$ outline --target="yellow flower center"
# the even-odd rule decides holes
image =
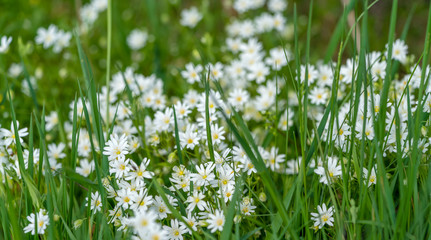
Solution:
[[[322,217],[323,222],[327,222],[329,218],[327,217],[329,216],[325,215]]]

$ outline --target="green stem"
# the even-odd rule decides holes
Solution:
[[[107,21],[107,50],[106,71],[106,77],[107,97],[107,103],[105,104],[109,104],[110,98],[110,85],[109,87],[110,79],[110,73],[111,57],[111,53],[112,33],[112,0],[108,0]],[[109,131],[109,107],[107,107],[106,112],[106,122],[107,128]]]

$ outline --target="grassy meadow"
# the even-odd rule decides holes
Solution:
[[[429,239],[431,235],[431,175],[430,167],[431,115],[430,47],[431,43],[431,4],[426,1],[340,0],[305,1],[277,0],[165,0],[125,1],[103,0],[46,1],[1,0],[0,8],[0,239],[331,239]]]

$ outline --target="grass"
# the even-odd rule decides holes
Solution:
[[[124,183],[116,180],[112,171],[112,162],[102,151],[128,117],[137,132],[130,134],[139,139],[140,149],[126,155],[139,166],[145,157],[151,159],[149,170],[155,174],[144,183],[151,196],[160,196],[171,213],[158,223],[172,227],[171,220],[179,220],[190,232],[185,238],[198,239],[425,239],[430,237],[431,174],[429,170],[429,150],[422,151],[423,141],[429,141],[430,121],[427,105],[429,79],[428,72],[431,25],[431,7],[428,6],[426,29],[415,26],[415,12],[420,4],[415,4],[407,11],[395,0],[388,15],[387,38],[377,40],[381,51],[387,43],[388,54],[383,57],[385,77],[374,80],[368,53],[374,50],[376,35],[370,26],[375,21],[373,13],[381,2],[352,1],[345,6],[324,49],[315,48],[315,27],[322,11],[320,3],[311,1],[306,7],[301,2],[289,3],[288,13],[293,30],[290,39],[270,32],[260,35],[265,51],[281,45],[287,59],[290,50],[294,58],[280,71],[271,73],[276,85],[273,108],[250,120],[245,110],[237,109],[227,104],[233,87],[226,87],[226,81],[211,78],[210,69],[202,73],[201,83],[187,84],[180,74],[185,63],[230,62],[236,57],[221,50],[225,36],[220,31],[230,15],[223,4],[204,1],[200,10],[205,13],[201,28],[184,30],[176,21],[180,11],[189,6],[178,1],[148,1],[139,5],[148,13],[148,28],[152,30],[153,38],[142,52],[131,52],[124,40],[130,19],[124,20],[132,10],[121,12],[122,3],[108,0],[105,22],[95,23],[105,27],[97,32],[104,54],[94,54],[92,36],[74,32],[75,45],[69,47],[69,58],[62,63],[72,63],[64,67],[74,79],[72,89],[63,89],[67,82],[60,83],[59,92],[65,91],[64,99],[60,93],[52,102],[50,97],[53,93],[41,86],[33,86],[31,78],[37,64],[34,52],[25,50],[25,43],[19,42],[19,58],[0,55],[3,97],[0,101],[4,118],[0,120],[1,128],[9,129],[10,122],[16,139],[20,139],[19,129],[28,126],[28,134],[23,143],[19,141],[7,147],[10,151],[8,161],[16,160],[18,170],[5,167],[3,176],[9,176],[0,186],[0,237],[5,239],[129,239],[135,233],[130,225],[123,232],[118,221],[110,222],[109,211],[128,213],[127,219],[137,214],[123,206],[115,208],[117,200],[107,196],[118,193]],[[196,166],[208,162],[216,163],[223,147],[213,142],[210,118],[215,117],[209,107],[210,100],[216,103],[220,122],[225,128],[226,145],[240,147],[257,172],[250,175],[240,169],[240,163],[232,163],[234,188],[231,200],[226,202],[220,182],[204,187],[209,214],[221,209],[225,216],[222,230],[211,232],[206,221],[196,230],[187,218],[187,201],[197,183],[191,180],[189,192],[177,188],[171,181],[173,166],[183,165],[192,173],[196,173]],[[109,102],[113,77],[112,64],[121,72],[128,63],[136,65],[140,71],[154,74],[162,80],[167,106],[173,109],[171,132],[155,129],[157,122],[148,122],[160,109],[143,106],[140,95],[150,94],[153,89],[134,89],[139,80],[127,81],[125,74],[121,73],[124,88],[115,104],[113,114],[100,93],[103,85],[107,87],[107,102]],[[184,132],[184,121],[172,105],[193,87],[200,92],[204,110],[200,113],[204,120],[201,141],[193,150],[181,145],[180,132]],[[310,101],[316,84],[308,77],[318,57],[331,64],[333,76],[326,103],[318,106]],[[405,65],[391,57],[396,38],[408,40],[412,27],[424,30],[423,48],[417,61],[411,55]],[[269,167],[272,159],[262,150],[275,147],[290,160],[296,160],[297,174],[287,175],[284,167],[272,172]],[[25,234],[22,229],[29,224],[26,216],[46,209],[49,221],[44,234]],[[311,217],[322,204],[334,208],[333,225],[315,229]],[[60,142],[67,144],[61,170],[52,172],[48,144]],[[331,184],[323,184],[311,165],[320,164],[328,177],[332,172],[328,160],[333,157],[339,159],[340,178],[331,178]],[[22,80],[7,75],[7,61],[18,61],[23,68]],[[47,129],[47,114],[58,109],[60,126],[53,131]],[[77,172],[84,159],[94,160],[94,172],[85,177]],[[339,146],[337,137],[343,124],[350,125],[351,135],[346,137],[345,148]],[[344,70],[346,57],[356,59],[351,76],[353,80],[346,84]],[[101,196],[101,211],[96,213],[87,201],[96,190]],[[251,199],[256,209],[249,217],[241,212],[245,199]],[[419,87],[414,87],[410,67],[416,69],[420,66]],[[278,126],[285,113],[294,123],[285,130]],[[81,146],[88,132],[89,155],[83,158]],[[367,186],[374,176],[363,174],[364,167],[370,172],[374,166],[376,171],[375,184]],[[397,85],[406,74],[409,84],[401,91],[397,91]],[[29,86],[29,97],[18,91],[24,80]],[[47,61],[39,64],[51,64],[56,56],[47,52]],[[121,104],[129,108],[131,113],[123,119]],[[355,25],[349,25],[347,21],[349,13],[355,14]],[[254,96],[259,96],[257,83],[248,90]],[[245,18],[258,16],[259,10],[239,16]],[[367,132],[370,123],[375,137],[369,140]],[[320,109],[320,119],[310,116],[316,108]],[[399,36],[400,17],[407,19]],[[70,118],[65,109],[73,98]],[[79,112],[78,99],[88,103]],[[43,52],[40,46],[30,43],[35,52]],[[183,43],[166,37],[174,31],[175,40],[184,39]],[[305,66],[304,81],[300,76],[301,66]],[[213,96],[212,92],[221,93],[220,102]],[[389,142],[391,131],[395,131],[394,141]],[[200,111],[193,109],[192,114],[197,119]],[[131,55],[142,57],[143,61],[133,60]],[[389,112],[395,117],[388,125]],[[343,114],[343,106],[349,106],[349,111]],[[216,180],[223,173],[216,169]],[[190,212],[197,216],[200,211],[196,209]],[[290,116],[288,109],[294,109],[294,116]],[[113,192],[108,191],[106,185],[113,186]],[[362,121],[363,116],[369,117],[370,121]],[[48,79],[56,74],[47,72]],[[157,137],[159,143],[155,144],[152,137]],[[346,93],[339,98],[340,90]],[[381,98],[368,97],[378,94]]]

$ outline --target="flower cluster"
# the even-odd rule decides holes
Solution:
[[[92,215],[78,220],[74,228],[79,229],[84,218],[92,226],[95,217],[103,217],[110,226],[125,237],[132,235],[137,239],[188,239],[197,234],[220,234],[231,220],[255,228],[255,223],[267,217],[266,194],[268,184],[261,174],[287,186],[298,179],[298,174],[314,185],[313,196],[319,196],[318,200],[312,199],[310,208],[318,212],[310,212],[314,230],[333,227],[338,213],[337,199],[342,193],[338,187],[346,181],[352,186],[371,191],[381,183],[383,169],[377,167],[372,145],[378,136],[384,139],[381,156],[384,167],[394,164],[394,159],[405,159],[415,147],[425,155],[429,154],[430,137],[427,129],[423,129],[417,146],[413,146],[409,131],[412,115],[423,101],[423,113],[431,113],[431,81],[428,81],[430,70],[414,65],[404,40],[398,39],[380,52],[365,53],[366,76],[360,76],[365,85],[357,85],[360,59],[356,57],[340,62],[297,63],[297,68],[292,67],[293,56],[288,46],[263,41],[264,34],[288,35],[291,29],[283,13],[287,7],[286,0],[234,0],[232,6],[237,14],[226,27],[226,35],[220,50],[224,58],[213,58],[208,62],[194,59],[181,62],[181,66],[168,74],[177,81],[186,84],[187,90],[183,96],[169,96],[164,77],[158,74],[144,74],[134,63],[113,74],[108,84],[88,95],[84,94],[69,103],[68,112],[52,111],[47,113],[38,131],[47,135],[39,145],[34,143],[32,128],[21,128],[18,120],[0,128],[0,176],[3,183],[12,184],[25,180],[30,169],[40,169],[36,180],[42,182],[47,176],[54,176],[50,184],[67,184],[57,177],[73,172],[70,180],[89,183],[90,187],[75,190],[82,207],[78,212]],[[53,24],[46,28],[38,28],[35,42],[57,53],[68,47],[72,36]],[[44,234],[48,225],[53,223],[46,210],[37,207],[38,211],[30,214],[24,232],[34,234]],[[84,29],[88,28],[107,7],[107,0],[93,0],[79,11]],[[145,49],[152,33],[134,28],[124,40],[135,55]],[[192,31],[204,17],[197,6],[180,11],[182,30]],[[403,70],[394,75],[387,100],[381,95],[389,56]],[[8,77],[16,79],[24,72],[22,63],[9,66]],[[36,89],[41,75],[35,73],[25,91],[31,96],[30,89]],[[309,147],[314,138],[317,142],[319,150],[309,157],[303,150]],[[1,54],[7,52],[12,38],[2,37],[0,47]],[[356,159],[358,149],[369,149],[360,153],[362,161],[348,162],[347,158],[353,155]],[[375,124],[381,118],[385,124],[379,136]],[[419,88],[424,85],[425,97],[419,100]],[[429,164],[424,156],[419,164]],[[256,10],[261,10],[258,15],[248,14]],[[240,132],[232,126],[241,126]],[[353,102],[352,93],[358,100]]]

